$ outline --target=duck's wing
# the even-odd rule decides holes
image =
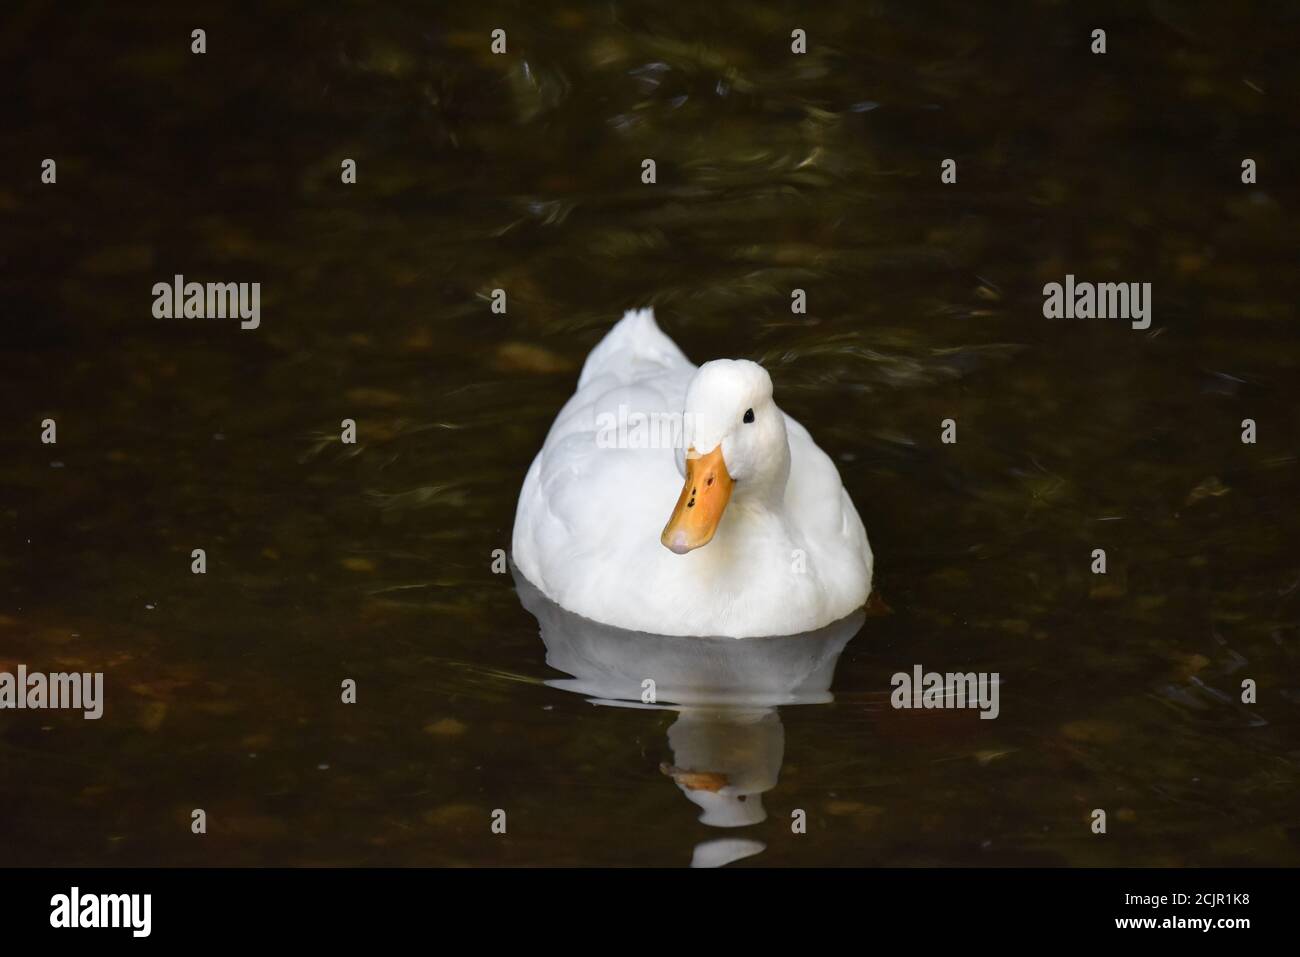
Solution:
[[[521,488],[513,539],[514,556],[519,570],[554,601],[577,602],[576,593],[598,589],[598,570],[623,552],[661,549],[657,538],[680,483],[672,437],[679,436],[686,389],[695,367],[655,323],[651,309],[628,312],[591,352],[581,374],[578,387],[557,417]],[[635,558],[621,562],[635,567]]]
[[[816,548],[835,559],[823,571],[829,587],[831,578],[842,579],[841,583],[849,592],[862,587],[861,601],[865,603],[872,575],[873,558],[862,521],[833,461],[816,443],[806,428],[786,414],[785,418],[791,453],[791,470],[786,489],[785,502],[787,513],[798,518],[795,526],[811,551]]]

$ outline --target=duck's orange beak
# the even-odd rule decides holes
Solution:
[[[723,456],[721,443],[711,452],[701,456],[693,447],[686,452],[685,467],[685,482],[675,508],[661,536],[661,543],[675,553],[680,555],[707,544],[713,538],[729,499],[734,482],[727,470]]]

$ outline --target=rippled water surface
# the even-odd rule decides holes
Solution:
[[[1300,864],[1297,447],[1297,13],[1153,2],[1113,6],[857,3],[812,12],[797,4],[261,4],[257,12],[36,3],[5,12],[0,51],[7,89],[0,177],[0,668],[105,671],[106,715],[0,712],[0,862],[11,864],[1126,864]],[[646,304],[693,359],[753,357],[771,370],[779,401],[836,460],[877,552],[876,601],[847,632],[720,649],[590,629],[491,568],[493,549],[508,548],[517,489],[585,355],[623,309]],[[1153,283],[1153,325],[1043,319],[1041,286],[1064,277]],[[152,284],[174,276],[262,283],[262,324],[152,318]],[[1002,714],[891,709],[890,675],[913,668],[999,672]],[[677,682],[659,707],[640,707],[634,682],[648,659]],[[41,158],[57,157],[57,185],[39,184]],[[1108,54],[1088,53],[1095,26],[1108,28]],[[939,183],[942,159],[958,160],[958,184]],[[38,441],[43,418],[58,421],[58,445]],[[209,833],[190,834],[191,809],[207,810]],[[941,419],[957,420],[957,445],[939,443]],[[808,31],[808,54],[789,52],[793,27]],[[342,158],[357,160],[358,184],[340,184]],[[337,441],[346,417],[359,423],[355,447]],[[1108,834],[1090,833],[1092,809],[1108,810]],[[188,52],[194,27],[207,29],[208,53]],[[1240,183],[1242,158],[1257,160],[1259,183]],[[190,574],[194,547],[207,549],[208,574]],[[791,314],[791,289],[807,290],[808,314]],[[490,313],[492,289],[508,291],[507,315]],[[1107,550],[1108,575],[1089,572],[1094,548]],[[492,29],[507,30],[508,53],[490,54]],[[358,704],[340,703],[342,679],[358,682]],[[657,159],[658,183],[640,183],[643,158]],[[1240,703],[1245,678],[1258,682],[1258,704]],[[1242,419],[1257,421],[1258,443],[1241,443]],[[496,808],[508,812],[506,835],[488,830]]]

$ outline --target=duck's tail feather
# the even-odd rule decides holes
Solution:
[[[578,385],[580,389],[596,377],[609,374],[622,379],[636,370],[643,370],[645,364],[651,363],[668,368],[691,364],[679,347],[657,326],[652,307],[635,310],[628,310],[589,354],[583,366]]]

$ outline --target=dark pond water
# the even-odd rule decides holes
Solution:
[[[18,4],[0,28],[6,106],[0,176],[0,669],[104,671],[106,714],[0,711],[0,864],[720,864],[1300,864],[1297,491],[1297,13],[1208,5],[926,4],[899,1],[827,7],[741,4],[266,4],[235,16],[216,6]],[[623,309],[647,304],[692,358],[753,357],[771,370],[780,402],[836,460],[877,552],[876,603],[847,633],[719,650],[592,631],[492,571],[492,550],[508,548],[518,487],[585,355]],[[915,666],[1000,673],[1000,716],[890,708],[890,675]],[[180,273],[197,280],[262,282],[261,323],[153,318],[151,285]],[[1153,323],[1044,319],[1042,286],[1065,277],[1152,283]],[[678,679],[671,706],[623,708],[642,655]],[[190,574],[191,549],[207,549],[207,575]],[[341,419],[357,420],[358,444],[339,443]],[[57,184],[39,182],[44,157],[57,158]],[[1088,52],[1097,26],[1108,29],[1108,53]],[[640,183],[643,158],[657,159],[658,183]],[[957,159],[958,183],[939,182],[943,159]],[[942,419],[957,421],[958,444],[940,443]],[[208,812],[208,834],[191,834],[192,809]],[[808,314],[791,314],[793,288],[807,290]],[[790,53],[793,28],[807,30],[808,53]],[[357,160],[357,184],[340,183],[342,159]],[[193,28],[207,30],[207,53],[190,54]],[[492,289],[508,292],[506,315],[489,311]],[[1257,161],[1258,183],[1242,185],[1242,158]],[[1107,834],[1091,833],[1092,809],[1108,811]],[[507,54],[489,52],[494,28],[507,30]],[[508,812],[507,834],[490,833],[492,810]],[[39,441],[44,418],[57,421],[57,445]],[[1107,550],[1108,574],[1090,572],[1095,548]],[[1257,682],[1258,703],[1241,703],[1242,680]]]

